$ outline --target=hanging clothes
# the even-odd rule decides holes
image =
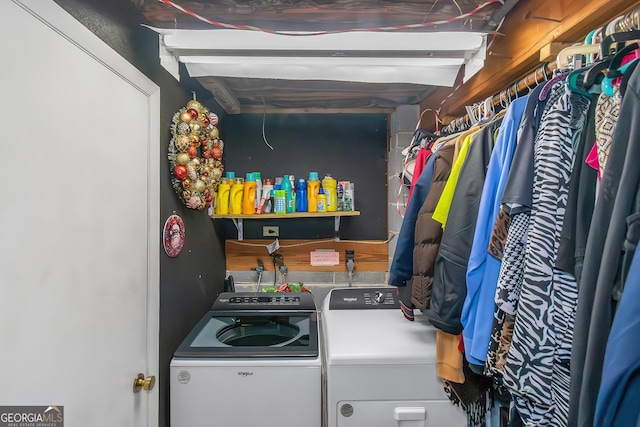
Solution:
[[[533,167],[534,144],[538,128],[547,98],[538,98],[544,86],[539,84],[529,95],[518,132],[517,145],[502,199],[502,211],[505,215],[509,215],[507,235],[503,242],[499,257],[501,264],[494,300],[496,305],[490,345],[487,356],[486,367],[488,374],[494,376],[500,384],[502,380],[502,375],[512,336],[519,290],[523,279],[526,233],[528,226],[528,218],[532,203],[532,194],[534,174]]]
[[[423,311],[429,306],[433,279],[433,267],[439,248],[442,232],[441,225],[432,219],[432,214],[442,193],[444,187],[450,175],[455,148],[455,141],[451,141],[439,148],[435,155],[434,173],[429,192],[416,218],[413,258],[413,275],[411,285],[411,308],[418,308]]]
[[[461,316],[466,357],[469,363],[484,366],[491,333],[494,308],[494,295],[501,262],[488,255],[487,248],[490,242],[490,235],[498,214],[502,193],[506,183],[517,139],[517,133],[528,97],[522,97],[511,103],[499,129],[497,140],[490,159],[486,174],[481,198],[473,241],[467,267],[466,278],[467,291]]]
[[[415,186],[420,178],[423,172],[426,167],[426,163],[432,153],[431,149],[426,147],[421,147],[416,156],[412,178],[410,185],[409,192],[407,200],[407,206],[409,205]]]
[[[640,316],[638,316],[638,303],[640,299],[640,252],[636,250],[613,323],[606,347],[603,368],[603,375],[596,406],[594,426],[623,427],[636,425],[640,417],[640,407],[637,402],[640,394],[640,346],[629,343],[635,343],[640,335]]]
[[[516,409],[526,426],[565,425],[568,414],[569,374],[569,363],[573,324],[573,312],[577,295],[577,287],[572,276],[555,267],[566,207],[569,179],[575,155],[574,143],[577,133],[583,129],[590,100],[579,94],[568,91],[563,81],[557,81],[552,86],[536,139],[534,157],[534,182],[531,213],[528,226],[523,280],[515,319],[513,337],[504,372],[504,383],[512,392]]]
[[[426,160],[426,165],[415,185],[412,199],[409,200],[397,240],[394,254],[389,273],[389,285],[400,287],[405,287],[412,276],[413,272],[413,260],[412,255],[414,244],[415,222],[419,211],[429,191],[433,175],[433,169],[435,157],[431,156]]]
[[[591,426],[594,420],[594,410],[601,381],[605,348],[602,344],[607,341],[613,318],[614,290],[623,288],[620,282],[620,269],[624,251],[632,258],[637,242],[625,241],[625,236],[636,238],[636,230],[640,223],[640,206],[640,169],[637,165],[637,160],[640,156],[640,123],[637,119],[640,108],[640,73],[637,67],[628,79],[627,88],[621,104],[619,116],[597,199],[588,239],[581,280],[571,361],[572,383],[571,406],[573,415],[577,414],[577,418],[570,418],[570,425]]]
[[[460,318],[466,291],[465,278],[467,262],[471,246],[484,178],[498,130],[502,122],[500,118],[487,124],[476,134],[467,154],[467,158],[460,171],[456,190],[453,195],[452,206],[455,206],[456,214],[447,219],[447,225],[443,233],[439,251],[435,262],[432,294],[430,304],[425,313],[433,326],[449,334],[458,335],[462,330]]]

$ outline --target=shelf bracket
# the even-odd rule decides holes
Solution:
[[[237,230],[238,234],[238,241],[242,241],[243,239],[243,219],[241,218],[232,218],[232,220]]]
[[[340,216],[335,216],[334,219],[335,223],[334,228],[334,240],[336,241],[340,241],[340,236],[339,232],[340,226]]]

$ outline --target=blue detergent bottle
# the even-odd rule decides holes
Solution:
[[[307,188],[307,184],[304,178],[300,178],[297,182],[295,196],[296,194],[296,212],[307,212],[308,210]]]

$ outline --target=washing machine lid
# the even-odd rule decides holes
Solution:
[[[309,309],[309,299],[297,294],[284,295],[278,294],[232,294],[221,294],[217,301],[187,336],[175,353],[175,358],[217,358],[221,357],[240,358],[267,357],[318,357],[318,330],[317,313],[313,299],[310,295],[313,309]]]
[[[342,308],[334,309],[325,302],[322,313],[321,320],[327,364],[332,365],[432,365],[436,363],[436,330],[420,312],[416,310],[414,322],[404,318],[400,309],[393,310],[381,309],[379,305],[371,304],[369,309],[357,307],[351,310]],[[332,298],[341,299],[345,295],[353,296],[354,291],[345,292],[334,289],[331,293],[337,292],[338,296],[332,295],[326,296],[330,302]],[[374,288],[356,290],[355,292],[374,294]]]

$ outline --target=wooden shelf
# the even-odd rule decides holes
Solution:
[[[335,240],[340,241],[339,234],[340,218],[346,216],[360,216],[360,211],[336,211],[334,212],[317,212],[313,213],[305,212],[299,212],[283,214],[215,214],[210,217],[213,219],[231,219],[234,223],[238,232],[238,239],[239,241],[243,240],[243,219],[253,220],[278,219],[305,218],[310,218],[333,217],[335,222]]]
[[[213,219],[223,218],[228,219],[253,219],[257,220],[264,219],[277,219],[298,218],[321,217],[330,217],[353,216],[360,216],[360,211],[336,211],[334,212],[317,212],[313,213],[307,212],[299,212],[283,214],[275,214],[271,213],[267,214],[215,214],[210,217]]]

